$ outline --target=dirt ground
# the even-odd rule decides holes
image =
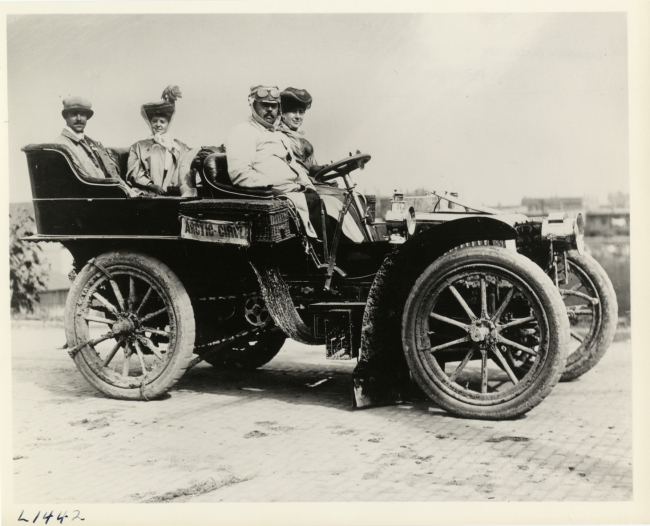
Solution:
[[[350,409],[351,362],[326,361],[322,347],[307,347],[289,341],[277,357],[265,367],[252,373],[221,371],[203,363],[188,372],[164,400],[148,402],[126,402],[106,398],[85,382],[62,346],[65,337],[62,328],[15,322],[12,329],[13,411],[13,468],[14,502],[91,503],[202,502],[531,501],[622,501],[632,499],[631,404],[631,345],[625,334],[619,336],[599,365],[577,381],[559,384],[543,403],[518,421],[489,422],[456,418],[427,401],[360,410]]]

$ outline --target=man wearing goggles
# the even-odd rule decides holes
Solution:
[[[307,234],[312,237],[317,237],[316,232],[321,232],[320,199],[307,175],[306,171],[296,160],[289,141],[284,134],[277,130],[281,117],[280,94],[279,88],[260,85],[250,88],[248,99],[251,110],[251,116],[232,130],[225,142],[229,175],[233,185],[247,187],[270,187],[288,197],[294,204],[303,221]]]
[[[257,100],[262,101],[268,97],[270,102],[280,102],[280,90],[276,87],[266,88],[258,86],[252,88],[251,93]]]

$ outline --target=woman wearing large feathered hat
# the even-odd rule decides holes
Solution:
[[[132,145],[129,154],[128,162],[127,181],[136,187],[146,191],[153,195],[174,196],[196,196],[196,190],[190,167],[191,158],[195,152],[182,142],[172,137],[168,131],[175,112],[176,99],[181,98],[181,92],[178,86],[168,86],[162,93],[162,101],[143,104],[141,108],[141,114],[151,132],[151,136]]]

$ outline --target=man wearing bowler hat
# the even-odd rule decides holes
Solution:
[[[55,143],[66,145],[72,151],[82,168],[89,176],[99,178],[113,178],[120,179],[119,168],[100,142],[94,140],[83,133],[88,120],[94,115],[91,102],[79,96],[72,96],[63,100],[63,107],[62,114],[66,124],[60,136],[55,139]]]

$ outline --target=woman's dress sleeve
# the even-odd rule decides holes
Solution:
[[[135,143],[131,147],[129,154],[127,165],[127,173],[126,178],[127,182],[138,186],[145,187],[152,182],[147,171],[143,168],[140,156],[140,151],[139,144]]]

